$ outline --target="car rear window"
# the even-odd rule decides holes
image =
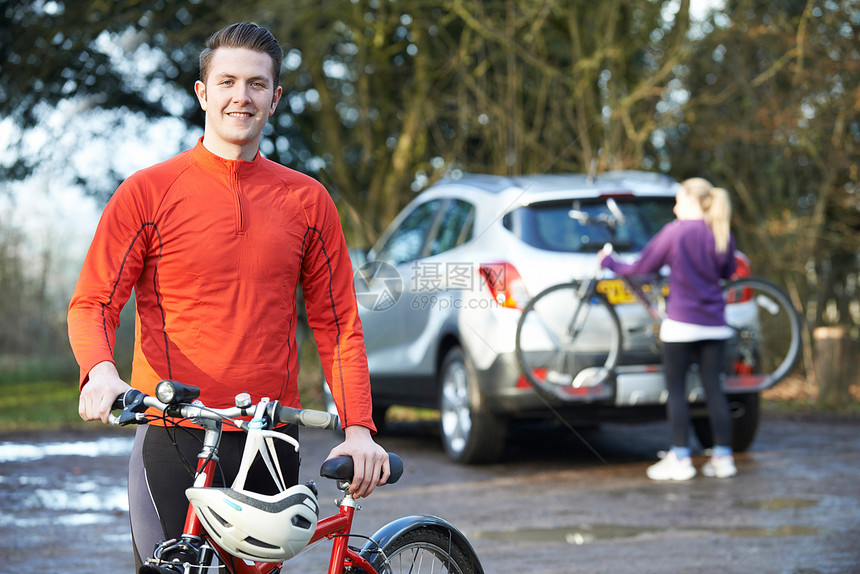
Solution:
[[[505,215],[503,225],[528,245],[550,251],[595,253],[608,241],[613,241],[616,249],[622,251],[638,251],[667,223],[673,220],[674,197],[655,197],[615,196],[614,198],[625,218],[625,223],[618,228],[614,239],[607,225],[582,222],[571,216],[571,210],[587,213],[593,219],[601,215],[611,215],[605,198],[584,199],[544,202],[518,208]]]

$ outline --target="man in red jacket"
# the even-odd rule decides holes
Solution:
[[[245,391],[298,408],[296,321],[296,293],[301,285],[308,316],[345,431],[345,440],[329,455],[351,455],[355,461],[354,496],[367,496],[389,476],[387,455],[372,439],[371,398],[364,343],[354,292],[350,260],[335,206],[323,186],[315,180],[261,157],[258,150],[262,129],[275,110],[283,89],[278,84],[282,51],[267,29],[248,23],[231,25],[212,35],[200,57],[201,75],[194,88],[205,115],[204,135],[193,149],[130,176],[118,189],[104,210],[71,301],[68,318],[70,341],[81,369],[79,413],[84,420],[107,419],[112,402],[130,387],[118,375],[112,355],[120,312],[134,288],[136,299],[136,333],[131,385],[151,395],[158,380],[169,379],[200,387],[202,401],[216,408],[232,406],[235,395]],[[190,477],[166,432],[151,425],[142,425],[136,435],[129,476],[130,513],[137,560],[147,557],[158,540],[179,535],[187,506],[181,481]],[[226,433],[222,449],[240,453],[244,433]],[[298,481],[298,457],[284,453],[285,477]],[[190,440],[184,456],[192,460],[200,444]],[[221,462],[229,479],[232,463],[228,454]]]

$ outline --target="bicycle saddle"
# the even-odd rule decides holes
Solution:
[[[325,460],[321,467],[320,472],[321,477],[345,481],[349,481],[353,478],[354,472],[353,459],[348,456],[338,456]],[[390,476],[386,484],[393,484],[401,477],[404,469],[402,459],[397,455],[393,453],[388,453],[390,468]]]

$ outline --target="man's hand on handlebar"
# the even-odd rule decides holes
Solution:
[[[88,376],[88,380],[81,391],[79,402],[79,414],[84,421],[99,420],[106,424],[113,404],[117,397],[125,393],[131,388],[119,376],[115,366],[112,362],[105,361],[92,368]]]
[[[332,449],[327,458],[343,455],[352,457],[354,462],[354,477],[350,484],[350,492],[355,498],[368,497],[376,487],[386,483],[390,475],[389,458],[387,452],[372,439],[369,429],[363,426],[353,425],[345,428],[345,438],[344,442]]]

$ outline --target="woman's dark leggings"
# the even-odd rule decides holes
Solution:
[[[151,556],[156,544],[165,539],[178,538],[182,532],[189,504],[184,491],[193,485],[193,476],[202,442],[203,431],[195,429],[180,429],[143,425],[137,428],[129,466],[129,511],[135,558],[135,573],[144,560]],[[215,473],[213,486],[230,486],[237,474],[247,433],[239,431],[224,431],[220,445],[218,468]],[[297,483],[299,474],[299,456],[290,444],[276,439],[275,445],[284,479],[288,487]],[[244,489],[263,494],[275,494],[279,490],[259,456],[252,465]],[[298,429],[292,424],[278,429],[298,439]]]
[[[684,447],[688,446],[690,410],[686,392],[686,380],[689,369],[694,362],[698,363],[701,381],[706,394],[707,405],[714,445],[731,446],[731,425],[729,404],[721,385],[721,374],[724,360],[725,340],[705,340],[700,341],[677,343],[664,343],[663,362],[668,394],[667,415],[671,431],[672,446]]]

